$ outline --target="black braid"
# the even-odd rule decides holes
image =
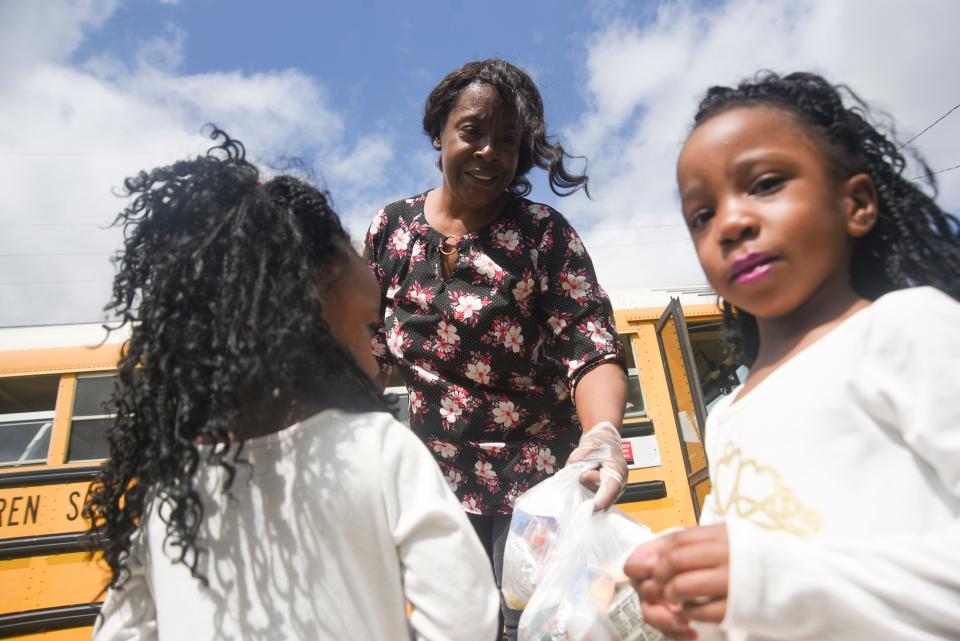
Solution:
[[[854,243],[851,267],[851,283],[858,294],[871,300],[893,290],[920,285],[932,285],[960,300],[960,222],[935,204],[936,184],[930,168],[919,154],[912,154],[933,192],[932,197],[919,188],[918,183],[902,176],[907,163],[895,142],[895,131],[888,118],[882,128],[890,131],[889,138],[870,122],[872,110],[846,85],[832,85],[818,74],[794,73],[782,77],[767,70],[735,87],[711,87],[699,105],[694,127],[734,107],[769,106],[789,111],[822,143],[833,171],[844,178],[863,172],[872,178],[878,194],[878,215],[874,229]],[[731,338],[737,343],[742,362],[750,365],[756,357],[759,344],[756,321],[750,314],[724,302],[724,319]]]
[[[357,411],[385,409],[383,397],[348,352],[335,341],[323,316],[322,292],[349,260],[350,241],[324,193],[297,179],[283,175],[260,185],[258,169],[245,160],[243,145],[215,128],[210,137],[220,142],[204,156],[141,173],[124,181],[132,202],[115,220],[124,230],[125,246],[115,259],[118,267],[108,308],[120,316],[120,326],[131,324],[131,336],[122,353],[112,405],[117,417],[107,435],[111,453],[92,488],[84,511],[94,524],[91,534],[110,568],[112,588],[124,584],[132,537],[145,513],[148,495],[161,503],[159,513],[166,526],[166,543],[197,579],[206,580],[197,570],[202,546],[197,537],[205,513],[193,480],[199,465],[212,464],[226,469],[225,493],[231,486],[243,447],[230,441],[238,422],[278,429],[293,417],[329,407]]]

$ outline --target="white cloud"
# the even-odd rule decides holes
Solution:
[[[244,142],[253,161],[268,161],[289,154],[322,161],[339,206],[348,210],[363,207],[366,222],[374,206],[365,200],[378,194],[374,184],[384,176],[374,169],[393,156],[389,138],[369,136],[352,149],[345,140],[343,117],[331,107],[324,88],[304,73],[291,69],[249,74],[229,71],[199,74],[178,73],[185,33],[173,25],[132,53],[129,60],[102,56],[74,64],[69,56],[116,8],[110,2],[23,2],[4,3],[0,9],[0,50],[6,53],[24,46],[24,55],[7,55],[0,76],[5,98],[0,103],[0,171],[5,184],[0,200],[0,326],[98,320],[108,296],[113,271],[108,259],[121,244],[119,231],[103,229],[125,204],[113,194],[126,176],[206,149],[211,142],[200,135],[203,123],[213,122]]]
[[[116,8],[118,0],[76,0],[72,2],[34,2],[30,0],[7,0],[0,4],[0,60],[4,61],[3,71],[0,75],[0,87],[4,86],[3,81],[17,78],[21,73],[27,73],[38,63],[62,62],[76,49],[86,32],[103,24]]]
[[[167,34],[163,36],[157,36],[146,41],[135,54],[140,68],[152,68],[167,71],[174,71],[181,63],[183,59],[182,47],[187,35],[184,30],[175,25],[171,24],[167,26]]]
[[[764,67],[778,71],[813,70],[850,85],[870,103],[893,113],[905,140],[957,103],[954,63],[960,56],[954,25],[960,20],[960,4],[949,0],[925,0],[909,3],[869,0],[732,0],[721,6],[706,10],[688,2],[661,4],[654,18],[644,23],[625,15],[631,5],[598,1],[593,14],[601,26],[587,44],[585,97],[591,108],[565,134],[572,150],[590,156],[591,188],[596,200],[573,197],[559,203],[584,235],[605,287],[617,289],[688,284],[705,281],[680,220],[675,194],[674,164],[701,94],[712,84],[732,84]],[[935,169],[955,165],[959,154],[960,117],[950,117],[917,142]],[[943,175],[940,203],[952,211],[960,205],[960,171]]]

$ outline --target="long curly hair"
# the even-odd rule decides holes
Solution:
[[[587,176],[568,170],[564,161],[572,158],[554,138],[547,135],[542,98],[533,80],[521,69],[501,59],[492,59],[468,62],[450,73],[433,89],[426,100],[422,124],[424,132],[432,141],[440,136],[447,119],[462,91],[475,83],[488,84],[495,88],[506,105],[516,112],[521,131],[521,139],[516,174],[507,191],[516,196],[527,196],[533,188],[526,175],[535,165],[547,171],[551,190],[559,196],[567,196],[582,188],[589,196]]]
[[[876,224],[868,234],[854,242],[851,260],[851,282],[856,293],[870,300],[897,289],[920,285],[930,285],[960,299],[960,226],[956,217],[944,211],[935,203],[936,183],[932,172],[920,154],[912,154],[923,177],[931,185],[933,197],[924,192],[915,180],[903,177],[906,161],[891,126],[889,137],[874,124],[870,107],[846,85],[834,85],[814,73],[796,72],[782,77],[773,72],[764,71],[734,87],[714,86],[709,89],[700,103],[694,122],[694,129],[716,115],[737,107],[768,106],[790,112],[826,152],[830,170],[844,178],[860,173],[868,174],[876,185],[878,212]],[[756,318],[723,300],[724,323],[741,362],[750,366],[758,355],[759,339]]]
[[[92,523],[91,538],[102,551],[111,572],[110,587],[121,587],[127,577],[131,539],[153,501],[166,527],[165,548],[199,580],[198,557],[203,547],[198,535],[205,511],[194,484],[194,476],[201,464],[219,465],[226,470],[224,492],[229,491],[238,464],[243,464],[240,425],[273,432],[320,409],[335,407],[351,411],[385,410],[382,396],[346,349],[335,340],[323,315],[322,294],[354,252],[326,193],[290,176],[280,176],[260,184],[258,169],[246,160],[243,145],[215,127],[210,137],[218,142],[206,155],[144,172],[124,181],[127,194],[134,199],[113,223],[124,228],[124,247],[115,260],[118,268],[108,309],[119,315],[120,326],[131,325],[131,336],[121,356],[111,410],[117,415],[107,435],[111,452],[89,494],[85,510]]]

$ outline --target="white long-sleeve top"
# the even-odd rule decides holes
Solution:
[[[728,614],[720,628],[731,641],[763,640],[924,641],[960,638],[960,308],[960,304],[933,288],[901,290],[881,297],[788,361],[739,401],[734,393],[715,407],[706,424],[706,443],[713,487],[700,523],[726,522],[730,544]],[[717,627],[701,626],[701,638],[716,638]]]
[[[169,561],[176,550],[164,551],[164,527],[154,505],[145,520],[130,560],[131,578],[121,590],[109,592],[94,637],[96,641],[252,639],[271,641],[342,639],[410,640],[412,629],[420,639],[492,641],[496,635],[499,601],[489,560],[461,508],[428,450],[408,428],[384,413],[351,413],[329,410],[275,434],[246,441],[243,454],[252,466],[239,466],[228,496],[222,492],[223,469],[205,465],[196,481],[206,509],[199,539],[209,552],[201,557],[200,569],[209,581],[208,588],[192,577],[186,567]],[[408,627],[406,600],[414,606]]]

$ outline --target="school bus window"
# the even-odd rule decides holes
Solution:
[[[13,377],[0,378],[0,466],[44,463],[47,459],[54,416],[59,380],[57,375]]]
[[[620,338],[625,350],[625,360],[628,368],[627,393],[627,403],[625,413],[625,418],[637,418],[646,416],[645,408],[638,370],[633,349],[632,340],[633,334],[621,334]]]
[[[77,377],[73,416],[71,423],[67,460],[68,462],[106,458],[109,452],[105,434],[112,423],[112,415],[107,413],[104,406],[113,391],[114,375],[91,375]]]
[[[747,370],[735,364],[732,354],[721,339],[722,325],[719,321],[705,323],[688,323],[688,331],[704,402],[708,412],[722,398],[728,394],[745,379]]]

